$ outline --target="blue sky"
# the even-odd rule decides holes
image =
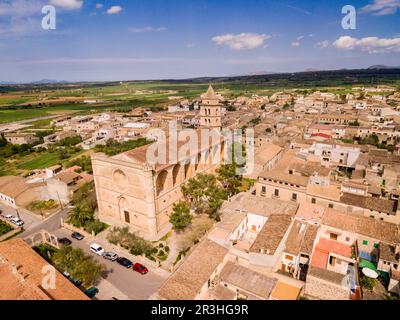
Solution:
[[[377,0],[353,1],[357,11],[357,30],[344,30],[341,24],[343,7],[352,1],[327,0],[165,0],[0,0],[0,81],[12,81],[23,82],[44,79],[52,79],[74,81],[94,81],[184,78],[202,76],[234,75],[261,72],[287,72],[302,71],[310,68],[317,69],[362,68],[377,64],[400,66],[400,0]],[[42,30],[41,25],[42,15],[41,8],[47,4],[55,5],[57,25],[56,30]]]

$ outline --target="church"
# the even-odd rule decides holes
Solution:
[[[182,199],[181,186],[187,181],[200,173],[214,173],[219,166],[222,160],[218,162],[212,160],[216,158],[223,159],[224,151],[224,139],[220,135],[216,142],[212,142],[205,147],[201,143],[196,143],[195,148],[190,154],[178,157],[177,160],[160,163],[148,162],[148,150],[153,144],[148,145],[109,157],[101,153],[92,155],[92,161],[98,206],[98,215],[99,219],[113,226],[129,226],[130,230],[147,239],[152,240],[160,238],[170,230],[169,217],[172,211],[173,204]],[[210,129],[215,132],[221,130],[221,107],[219,100],[211,85],[202,97],[200,108],[200,123],[202,129]],[[178,147],[185,142],[177,140]],[[213,157],[216,153],[220,153],[218,157]],[[194,161],[193,153],[196,157]]]

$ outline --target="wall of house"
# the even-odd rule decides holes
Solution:
[[[284,252],[282,252],[281,261],[281,265],[280,270],[287,272],[289,272],[290,267],[292,268],[293,274],[297,274],[296,273],[298,269],[299,260],[299,256],[297,256]],[[285,265],[285,270],[282,270],[282,266]]]
[[[378,261],[379,253],[379,241],[375,239],[361,235],[359,235],[357,241],[357,245],[359,253],[359,256],[366,259],[370,261],[376,262]]]
[[[337,241],[344,244],[351,246],[355,243],[357,239],[357,235],[354,233],[343,230],[337,229],[329,226],[323,225],[321,225],[317,233],[317,235],[315,241],[316,245],[318,243],[320,238],[323,238],[331,240],[330,234],[332,233],[337,235]]]
[[[15,208],[16,206],[15,199],[8,196],[4,194],[0,193],[0,202],[1,202],[7,205],[8,206],[10,206]]]
[[[328,263],[326,269],[330,271],[331,271],[345,275],[347,274],[348,267],[349,265],[349,261],[343,257],[339,255],[332,253],[329,254]],[[335,261],[333,265],[329,263],[332,256],[333,257],[335,258]]]
[[[284,187],[278,183],[277,184],[267,181],[259,179],[256,184],[255,189],[256,187],[256,195],[263,196],[267,198],[273,198],[280,199],[286,201],[292,201],[292,197],[293,193],[297,194],[297,198],[296,203],[306,202],[306,189],[303,187],[296,188],[298,187],[284,186]],[[275,189],[279,189],[279,197],[275,196]],[[262,192],[263,188],[261,187],[265,187],[265,192]]]
[[[68,203],[70,199],[70,191],[68,190],[68,186],[63,182],[56,179],[51,179],[47,180],[47,186],[45,190],[44,194],[40,195],[43,200],[48,200],[52,199],[57,201],[61,201],[63,203]]]
[[[253,230],[253,227],[255,227],[255,231],[259,232],[262,228],[266,222],[268,218],[264,216],[253,214],[249,213],[247,216],[247,226],[248,230]]]

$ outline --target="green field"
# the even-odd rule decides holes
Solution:
[[[28,170],[41,169],[55,165],[59,163],[60,161],[58,152],[48,153],[50,152],[45,152],[41,154],[37,156],[37,155],[32,159],[25,161],[23,161],[16,166],[19,169]]]

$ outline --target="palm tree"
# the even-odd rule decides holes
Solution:
[[[71,224],[79,228],[85,226],[86,223],[94,219],[94,215],[93,211],[89,206],[85,205],[78,205],[74,210],[68,221]]]

